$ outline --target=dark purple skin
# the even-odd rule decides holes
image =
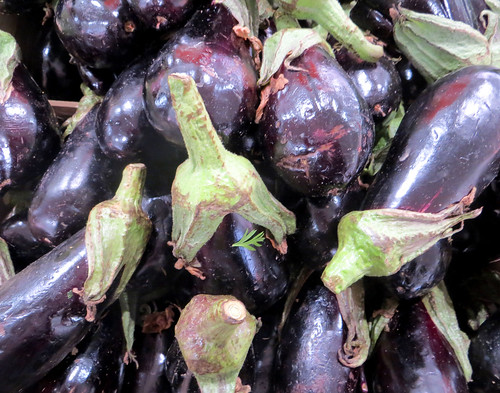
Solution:
[[[375,121],[380,121],[393,111],[397,109],[402,99],[402,86],[400,77],[391,59],[383,57],[375,63],[362,61],[360,58],[346,50],[336,51],[336,59],[354,82],[358,89],[370,108],[373,117]]]
[[[183,357],[179,347],[178,341],[174,339],[167,352],[166,363],[166,370],[167,378],[171,385],[172,393],[201,393],[195,377],[191,371],[189,371]],[[255,354],[252,346],[251,346],[241,370],[240,369],[239,377],[244,385],[248,385],[252,386],[254,381],[255,365]]]
[[[344,339],[344,325],[335,295],[331,292],[314,276],[308,284],[303,288],[293,309],[282,331],[274,372],[274,393],[312,393],[325,392],[352,393],[356,392],[357,378],[357,371],[344,366],[338,361],[338,352],[342,347]]]
[[[117,77],[116,73],[109,69],[98,69],[92,68],[75,61],[79,74],[85,85],[98,95],[104,96],[109,89],[116,78]]]
[[[298,206],[293,210],[297,218],[297,229],[295,233],[289,237],[288,241],[289,251],[295,260],[299,261],[301,265],[306,265],[316,270],[323,268],[333,257],[337,249],[337,229],[340,219],[349,212],[360,208],[365,192],[359,185],[353,184],[346,192],[341,195],[330,196],[322,198],[303,198]]]
[[[434,15],[457,21],[463,22],[478,30],[484,29],[479,19],[480,13],[487,8],[484,0],[395,0],[362,0],[357,2],[350,13],[351,19],[360,27],[365,30],[368,30],[377,37],[389,44],[389,50],[394,50],[394,46],[392,43],[392,19],[390,15],[390,8],[396,8],[396,5],[418,12]]]
[[[259,126],[265,156],[279,175],[293,189],[307,196],[325,196],[343,189],[358,175],[371,153],[374,135],[373,121],[367,105],[352,81],[335,60],[322,48],[316,46],[306,50],[301,56],[292,62],[292,66],[302,70],[281,68],[280,72],[288,82],[283,89],[271,94],[265,108]]]
[[[85,226],[90,210],[98,203],[112,197],[120,180],[121,170],[120,165],[104,155],[99,146],[95,133],[95,120],[98,106],[95,106],[79,123],[67,140],[63,148],[44,175],[35,192],[29,211],[28,217],[30,229],[35,237],[50,246],[55,246]]]
[[[23,65],[18,65],[14,72],[12,80],[12,91],[6,100],[0,104],[0,144],[2,151],[0,155],[0,191],[4,191],[10,187],[22,186],[27,182],[33,181],[44,173],[60,149],[60,138],[57,131],[57,122],[54,112],[47,99]]]
[[[232,27],[238,23],[222,5],[214,5],[210,8],[197,11],[185,27],[174,35],[161,50],[148,70],[145,82],[144,97],[147,116],[151,123],[168,141],[183,146],[183,140],[177,124],[167,82],[168,75],[175,72],[188,74],[197,82],[199,91],[203,99],[214,126],[226,147],[235,152],[241,150],[241,141],[255,116],[258,97],[256,85],[257,75],[247,44],[232,32]]]
[[[87,276],[88,269],[84,237],[84,230],[80,232],[14,276],[0,287],[0,324],[2,333],[0,337],[0,374],[3,392],[15,392],[36,382],[66,357],[91,328],[92,324],[85,320],[86,308],[78,296],[72,292],[73,288],[82,288]]]
[[[19,271],[48,252],[52,248],[37,240],[33,235],[29,227],[27,216],[27,209],[10,217],[1,224],[0,229],[0,237],[5,240],[9,247],[9,251],[16,271]]]
[[[395,136],[385,162],[369,188],[364,204],[364,209],[393,208],[430,213],[436,213],[465,197],[474,187],[478,196],[496,176],[500,168],[500,109],[494,104],[500,91],[500,73],[496,68],[476,66],[462,69],[441,79],[421,94],[408,110]],[[422,277],[412,276],[413,288],[423,287],[429,289],[442,279],[444,259],[435,259],[431,263],[421,261],[441,255],[440,251],[430,250],[406,265],[398,274],[402,279],[419,271],[423,273]],[[422,291],[404,292],[405,283],[391,282],[387,287],[404,289],[393,294],[405,298],[423,295]],[[417,264],[429,266],[430,270],[417,268]],[[441,241],[441,247],[446,247],[446,241]],[[380,278],[384,281],[394,278]]]
[[[424,78],[416,69],[409,60],[404,57],[402,57],[400,61],[395,65],[400,76],[401,81],[403,89],[402,88],[403,98],[403,102],[405,105],[405,109],[418,97],[427,86],[427,83]]]
[[[180,27],[184,24],[195,11],[196,0],[127,0],[127,2],[134,13],[146,28],[156,30],[162,32],[168,32]]]
[[[136,53],[140,29],[136,18],[131,11],[125,0],[97,0],[93,1],[83,0],[59,0],[55,9],[55,22],[56,30],[64,46],[73,57],[84,65],[97,69],[106,68],[113,68],[120,69],[132,60]]]
[[[76,65],[70,62],[70,56],[62,44],[54,28],[52,23],[47,22],[44,27],[45,33],[38,46],[37,61],[39,72],[34,78],[45,93],[51,99],[56,100],[79,101],[82,95],[80,88],[82,81]],[[31,52],[30,57],[35,56]]]
[[[134,342],[135,353],[139,364],[137,369],[134,364],[127,367],[125,376],[126,380],[123,390],[124,393],[170,393],[171,389],[166,377],[166,357],[167,351],[173,339],[173,335],[168,331],[162,331],[164,332],[151,334],[140,333]]]
[[[267,239],[261,247],[256,247],[254,252],[243,247],[231,247],[242,238],[246,230],[251,231],[256,229],[258,233],[265,230],[261,227],[256,226],[237,214],[229,214],[224,219],[211,239],[201,248],[196,257],[201,266],[199,268],[206,278],[202,280],[193,277],[193,286],[191,296],[201,293],[215,295],[232,295],[244,303],[250,313],[261,313],[273,305],[284,296],[288,287],[289,278],[285,260]]]
[[[146,189],[149,195],[162,195],[170,192],[176,169],[187,157],[185,150],[165,140],[150,124],[145,113],[143,103],[143,94],[144,78],[151,59],[148,55],[132,65],[122,72],[105,96],[97,114],[96,132],[99,143],[104,153],[110,158],[124,163],[141,162],[145,164],[148,170]]]
[[[89,333],[91,337],[86,337],[78,348],[78,353],[61,372],[60,367],[58,367],[30,389],[27,393],[84,393],[107,392],[117,392],[123,381],[123,358],[125,353],[124,338],[119,304],[115,303],[110,312],[103,319],[96,330]],[[66,363],[67,358],[60,364]]]
[[[19,14],[27,12],[36,9],[41,9],[46,2],[45,0],[3,0],[0,4],[0,14],[4,13],[11,14]]]
[[[384,330],[379,338],[369,363],[372,389],[374,393],[468,393],[467,383],[459,364],[450,345],[439,331],[428,314],[422,302],[401,303],[396,313],[389,323],[389,330]]]
[[[479,328],[472,340],[469,349],[469,357],[473,370],[471,388],[471,392],[476,393],[491,393],[499,391],[500,379],[500,312],[497,312],[488,318]]]

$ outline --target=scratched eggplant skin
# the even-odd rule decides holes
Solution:
[[[282,331],[274,371],[274,393],[314,393],[325,392],[352,393],[356,392],[358,373],[359,369],[351,369],[341,364],[338,359],[338,352],[342,347],[344,340],[345,328],[337,301],[336,296],[323,285],[317,276],[313,276],[300,293],[289,317]]]
[[[371,153],[374,135],[373,120],[367,104],[350,78],[333,57],[320,47],[316,46],[308,49],[298,58],[292,61],[293,70],[282,66],[279,72],[287,80],[283,89],[271,93],[259,124],[259,131],[262,141],[264,156],[284,181],[296,191],[308,196],[325,196],[333,192],[344,189],[360,172]]]

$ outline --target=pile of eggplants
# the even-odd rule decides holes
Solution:
[[[500,180],[500,62],[495,43],[500,4],[497,0],[358,0],[349,4],[335,0],[54,0],[0,0],[0,39],[0,377],[0,393],[198,393],[323,393],[500,393]],[[453,70],[435,80],[425,67],[441,61],[438,49],[447,28],[468,38]],[[328,274],[332,268],[342,277],[356,276],[357,282],[344,288]],[[476,219],[457,219],[447,228],[438,230],[448,213]],[[384,219],[380,225],[355,214],[379,212]],[[418,46],[423,60],[415,63],[404,54]],[[352,273],[369,258],[363,274]]]

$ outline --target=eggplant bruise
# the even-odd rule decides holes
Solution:
[[[364,209],[395,208],[430,213],[436,213],[466,197],[474,188],[476,195],[480,194],[497,175],[500,168],[500,107],[496,104],[500,93],[500,69],[486,66],[475,66],[462,69],[443,78],[425,90],[411,106],[405,116],[393,140],[385,162],[369,188],[364,204]],[[406,298],[419,296],[442,279],[449,259],[449,251],[442,249],[448,247],[445,240],[436,245],[442,250],[432,249],[404,266],[396,275],[382,281],[393,280],[387,287],[398,289],[395,294]]]
[[[57,121],[53,110],[50,106],[47,98],[33,80],[23,65],[18,65],[15,69],[11,83],[12,88],[4,101],[0,101],[0,191],[8,186],[14,187],[41,176],[56,155],[60,148],[60,138],[57,132]]]
[[[371,153],[374,135],[373,120],[366,103],[349,77],[326,51],[319,47],[311,47],[291,63],[293,68],[288,69],[283,65],[280,71],[285,84],[282,90],[271,93],[259,125],[265,156],[284,180],[295,190],[310,196],[325,196],[330,193],[343,189],[358,175]]]
[[[451,347],[435,325],[427,312],[422,302],[413,302],[402,303],[388,326],[388,331],[384,331],[379,338],[371,359],[373,393],[468,393],[467,383]]]
[[[315,276],[299,295],[300,303],[295,306],[284,327],[278,349],[278,359],[275,370],[275,393],[321,393],[325,392],[354,393],[357,385],[357,370],[353,370],[342,365],[338,359],[338,351],[342,348],[344,337],[344,326],[336,298]]]
[[[242,39],[235,36],[231,29],[238,23],[222,5],[215,5],[210,8],[197,11],[187,25],[173,36],[162,49],[150,67],[146,76],[144,93],[147,115],[152,124],[168,140],[183,147],[183,142],[172,105],[167,82],[168,75],[175,73],[184,73],[190,75],[196,81],[213,124],[226,147],[233,152],[241,148],[241,140],[255,116],[257,101],[256,81],[257,77],[248,47]]]

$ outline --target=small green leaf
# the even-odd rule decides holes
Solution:
[[[261,247],[265,239],[264,232],[262,231],[255,235],[256,231],[257,230],[253,230],[249,232],[247,228],[242,238],[237,242],[231,245],[234,247],[243,247],[251,251],[256,251],[255,247]]]

